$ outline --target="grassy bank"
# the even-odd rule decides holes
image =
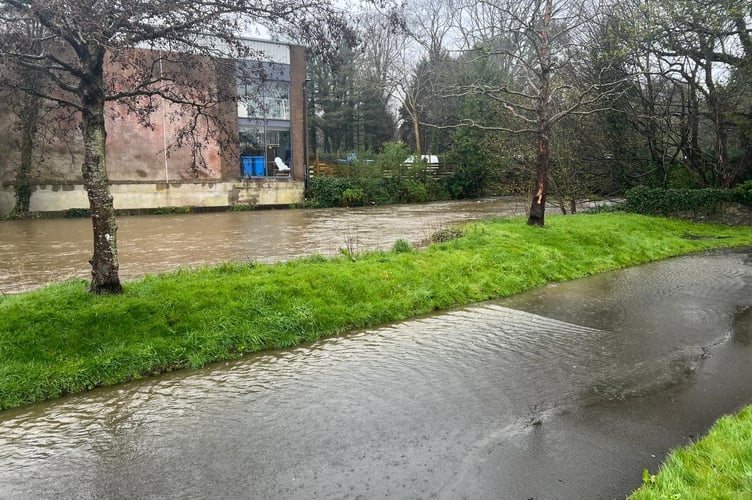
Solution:
[[[521,219],[509,219],[466,225],[463,237],[416,252],[377,252],[350,258],[326,259],[318,256],[274,265],[228,263],[210,268],[177,271],[128,283],[122,296],[89,296],[82,281],[65,283],[21,295],[0,297],[0,410],[176,369],[194,367],[264,349],[281,348],[359,328],[381,324],[436,310],[512,294],[551,282],[567,280],[675,255],[712,248],[752,244],[752,227],[732,228],[627,214],[603,214],[548,218],[545,229],[525,225]]]
[[[633,500],[696,499],[752,499],[752,406],[746,408],[736,415],[723,417],[715,424],[707,436],[700,441],[688,447],[675,450],[671,453],[657,475],[645,474],[643,486],[628,499]]]

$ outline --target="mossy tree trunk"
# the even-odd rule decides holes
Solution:
[[[33,152],[39,120],[39,114],[40,98],[27,93],[23,98],[22,108],[19,114],[21,122],[21,151],[20,160],[15,177],[15,189],[16,201],[12,214],[19,216],[25,216],[29,213],[31,196],[33,188],[32,183],[32,170]]]
[[[90,293],[103,294],[115,294],[123,292],[119,277],[119,267],[117,251],[117,229],[113,201],[107,176],[105,154],[106,133],[104,113],[105,103],[105,94],[103,82],[103,74],[104,48],[96,47],[79,53],[82,64],[86,69],[86,77],[82,78],[80,89],[82,108],[81,127],[85,152],[82,170],[83,178],[89,201],[93,227],[93,255],[89,262],[92,267],[92,279],[89,289]]]

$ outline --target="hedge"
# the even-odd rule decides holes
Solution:
[[[735,202],[747,205],[752,205],[752,181],[748,181],[732,189],[716,189],[712,188],[700,189],[672,189],[652,188],[645,186],[639,186],[629,190],[625,194],[625,200],[624,209],[629,212],[650,215],[667,215],[679,212],[706,210],[712,209],[725,202]]]

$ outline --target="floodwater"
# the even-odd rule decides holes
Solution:
[[[118,217],[118,243],[121,278],[130,279],[149,273],[163,272],[181,266],[190,266],[227,261],[250,261],[273,262],[311,254],[336,255],[342,247],[358,251],[390,249],[397,239],[404,239],[416,244],[429,238],[432,233],[449,225],[475,219],[524,214],[527,201],[515,198],[492,198],[488,199],[347,209],[302,209],[174,215]],[[0,221],[0,293],[17,293],[69,278],[90,278],[89,259],[92,253],[92,231],[90,219],[44,219],[38,220]]]
[[[655,472],[668,449],[698,439],[722,413],[735,411],[752,400],[752,249],[692,255],[543,288],[509,298],[330,339],[288,350],[264,353],[194,371],[178,373],[0,413],[0,498],[17,499],[185,498],[310,499],[350,498],[591,499],[622,498],[640,484],[643,467]]]

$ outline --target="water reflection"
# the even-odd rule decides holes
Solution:
[[[714,418],[752,400],[748,337],[752,304],[752,269],[745,252],[732,251],[690,256],[549,287],[506,299],[277,352],[269,352],[191,372],[177,373],[0,414],[0,497],[15,498],[307,498],[498,498],[501,491],[507,498],[620,498],[639,484],[643,466],[654,468],[665,451],[705,431]]]
[[[424,240],[441,227],[463,221],[524,213],[525,204],[521,199],[495,198],[481,200],[349,209],[295,210],[272,210],[182,215],[120,217],[118,238],[121,276],[125,279],[176,268],[225,261],[279,261],[310,254],[337,255],[340,247],[351,245],[357,250],[388,249],[400,238],[416,243]],[[91,224],[88,219],[54,219],[47,220],[0,221],[0,293],[15,293],[70,278],[89,278],[92,234]]]

